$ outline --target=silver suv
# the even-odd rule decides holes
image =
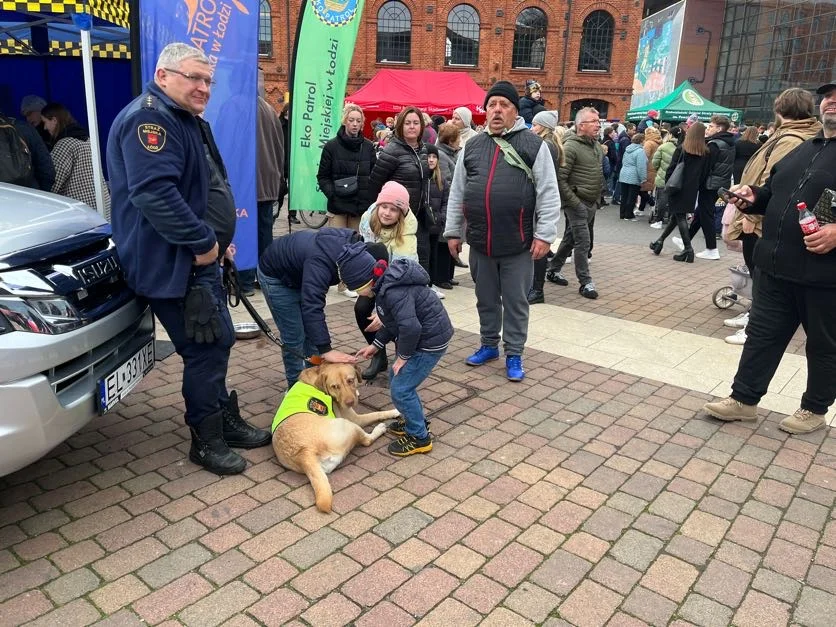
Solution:
[[[43,456],[98,415],[111,410],[154,365],[154,320],[149,308],[138,301],[124,282],[108,224],[100,215],[82,203],[67,198],[14,185],[0,184],[0,476],[16,471]]]

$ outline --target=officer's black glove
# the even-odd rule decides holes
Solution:
[[[215,300],[210,290],[206,287],[197,285],[190,288],[185,298],[184,303],[185,333],[188,339],[193,339],[197,344],[208,343],[213,343],[221,337],[221,318]]]

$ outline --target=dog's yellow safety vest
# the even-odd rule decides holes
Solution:
[[[272,423],[271,431],[275,432],[280,423],[290,415],[307,412],[323,417],[336,418],[333,409],[331,397],[317,388],[298,380],[286,394],[279,407]]]

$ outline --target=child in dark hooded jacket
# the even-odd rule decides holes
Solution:
[[[394,455],[403,456],[429,452],[432,448],[432,438],[417,388],[427,377],[446,351],[453,334],[453,327],[446,311],[436,293],[429,286],[429,275],[417,262],[407,259],[396,259],[388,266],[382,260],[369,267],[366,257],[358,256],[358,262],[346,264],[351,254],[348,250],[339,269],[344,278],[347,272],[360,271],[369,282],[357,291],[362,295],[375,296],[376,312],[383,326],[377,332],[373,343],[357,352],[357,358],[369,358],[395,339],[397,358],[389,372],[392,401],[402,418],[390,428],[390,432],[401,437],[391,443],[387,449]]]

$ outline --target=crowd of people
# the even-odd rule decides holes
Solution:
[[[570,123],[560,123],[556,112],[547,109],[537,82],[527,82],[523,96],[510,81],[498,81],[486,92],[484,128],[475,128],[470,108],[456,108],[449,121],[408,106],[392,118],[372,122],[374,141],[364,137],[365,112],[354,104],[345,105],[338,133],[322,148],[317,185],[327,199],[328,226],[273,238],[273,211],[287,193],[287,105],[280,114],[264,98],[262,82],[258,107],[258,266],[241,280],[244,294],[260,287],[281,336],[288,389],[314,356],[334,364],[371,360],[361,377],[369,380],[388,371],[393,403],[403,417],[389,452],[401,456],[432,450],[432,435],[416,390],[444,354],[454,331],[440,299],[455,286],[454,267],[468,267],[474,282],[480,328],[479,344],[464,363],[477,368],[504,355],[507,380],[523,381],[530,306],[544,302],[544,282],[569,285],[562,269],[571,257],[582,298],[599,298],[590,270],[596,214],[603,205],[618,204],[622,221],[636,221],[649,207],[660,234],[649,246],[657,256],[674,230],[679,232],[677,262],[719,258],[716,223],[718,200],[730,187],[738,197],[723,237],[742,241],[745,260],[755,278],[754,309],[729,325],[743,327],[744,351],[732,396],[705,409],[722,420],[751,420],[791,335],[801,322],[816,344],[808,343],[811,379],[800,410],[782,426],[792,433],[818,429],[836,394],[832,317],[825,311],[836,288],[830,253],[836,245],[836,225],[802,239],[783,235],[795,216],[785,208],[801,199],[815,207],[825,190],[836,188],[833,146],[828,140],[836,134],[836,85],[823,85],[819,124],[812,94],[799,88],[785,91],[775,102],[775,127],[737,129],[725,116],[713,116],[706,126],[694,116],[679,125],[661,122],[652,110],[641,123],[603,125],[595,108],[582,107]],[[184,360],[183,393],[192,440],[190,459],[219,475],[242,472],[246,461],[232,449],[269,445],[271,434],[243,421],[236,396],[226,388],[226,370],[234,335],[221,277],[235,225],[235,206],[223,162],[203,114],[210,95],[211,65],[203,52],[186,44],[171,44],[160,53],[153,81],[115,119],[108,139],[107,158],[113,204],[112,227],[127,282],[149,304]],[[29,98],[22,108],[29,123],[20,125],[22,135],[34,143],[30,184],[90,202],[89,137],[62,105]],[[332,286],[354,301],[355,320],[367,347],[353,354],[333,347],[325,315],[326,294]],[[152,139],[140,130],[164,125],[177,150],[148,150]],[[702,230],[706,250],[695,254],[692,242]],[[390,367],[386,347],[394,340],[396,357]],[[52,158],[35,157],[41,145]],[[467,262],[461,256],[464,242],[470,246]],[[562,235],[557,231],[561,212],[565,216]]]

